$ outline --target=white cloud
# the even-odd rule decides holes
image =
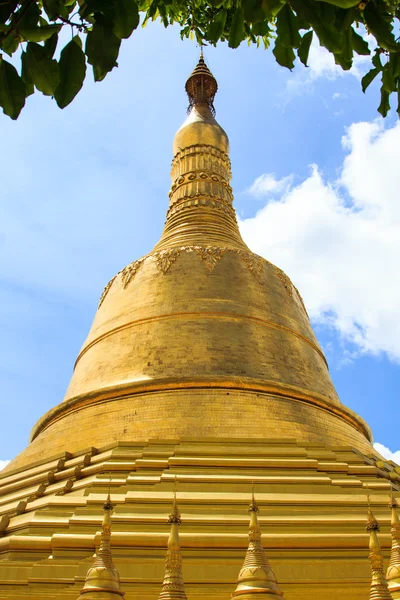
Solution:
[[[382,444],[380,443],[374,443],[374,449],[378,452],[385,458],[388,460],[394,461],[396,463],[400,465],[400,450],[393,452],[388,448]]]
[[[8,460],[0,460],[0,471],[4,469],[10,461]]]
[[[249,193],[258,198],[262,197],[269,193],[274,193],[276,194],[284,192],[289,189],[292,183],[292,176],[288,176],[278,180],[276,179],[275,174],[268,173],[262,175],[255,180],[249,189]]]
[[[345,342],[352,342],[351,352],[378,354],[384,351],[392,360],[400,362],[400,280],[398,276],[400,260],[400,205],[398,193],[400,186],[400,170],[398,166],[398,149],[400,145],[400,123],[385,130],[380,122],[352,124],[341,141],[345,155],[338,178],[332,181],[326,180],[316,164],[312,167],[310,176],[300,184],[285,190],[279,199],[271,199],[269,189],[265,192],[266,204],[254,217],[241,221],[240,225],[243,236],[252,249],[285,270],[303,295],[309,313],[313,321],[335,329]]]

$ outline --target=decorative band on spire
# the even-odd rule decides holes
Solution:
[[[217,82],[205,63],[203,55],[201,53],[199,61],[186,83],[185,88],[189,99],[188,114],[196,104],[206,104],[215,117],[215,109],[213,103],[218,87]]]

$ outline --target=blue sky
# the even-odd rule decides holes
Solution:
[[[0,441],[0,460],[10,459],[25,447],[31,427],[42,414],[62,400],[71,374],[73,363],[92,321],[103,286],[119,269],[150,250],[160,235],[167,207],[172,137],[186,116],[185,80],[196,63],[199,51],[194,42],[180,40],[178,30],[154,24],[139,30],[122,47],[118,67],[100,84],[95,84],[89,71],[86,84],[74,103],[62,112],[51,99],[33,95],[16,123],[0,115],[0,130],[3,141],[0,168],[3,183],[0,226],[0,369],[4,429]],[[341,74],[318,47],[314,47],[310,69],[298,65],[292,73],[276,65],[271,52],[243,46],[234,51],[224,46],[205,49],[205,58],[220,84],[216,102],[217,118],[230,137],[235,203],[244,237],[251,248],[286,270],[303,295],[342,401],[369,421],[376,440],[394,452],[398,450],[398,392],[400,380],[400,293],[397,268],[400,258],[400,209],[398,201],[400,174],[395,162],[400,142],[400,131],[394,111],[385,122],[377,116],[378,88],[374,83],[366,95],[361,93],[359,77],[366,67],[361,61],[350,74]]]

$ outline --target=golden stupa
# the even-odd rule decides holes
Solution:
[[[399,492],[400,468],[374,452],[369,428],[361,418],[340,403],[329,374],[326,359],[316,339],[299,292],[280,268],[251,252],[240,236],[233,205],[228,137],[214,118],[213,100],[218,86],[202,57],[186,84],[191,113],[174,138],[170,199],[165,227],[158,245],[145,256],[124,267],[105,287],[93,325],[78,357],[65,399],[35,425],[29,445],[0,475],[0,599],[63,600],[122,597],[126,600],[156,600],[162,596],[168,532],[165,519],[176,479],[182,520],[180,535],[184,587],[176,592],[189,600],[278,597],[288,600],[367,600],[371,584],[367,533],[363,529],[366,486],[370,489],[372,506],[382,525],[381,543],[386,563],[391,549],[391,528],[388,495]],[[260,523],[252,510],[252,543],[262,559],[259,592],[240,587],[240,572],[248,545],[247,499],[254,480],[262,513]],[[104,576],[108,588],[93,590],[93,569],[110,553]],[[395,547],[389,580],[391,589],[398,588],[398,559]],[[102,507],[109,488],[114,511],[107,509],[104,523]],[[393,544],[399,543],[396,521],[392,526]]]

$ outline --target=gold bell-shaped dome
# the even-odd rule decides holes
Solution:
[[[15,468],[62,453],[68,438],[68,452],[76,452],[89,446],[102,447],[117,440],[141,442],[151,439],[217,438],[294,439],[301,443],[351,446],[367,453],[372,451],[370,430],[362,419],[341,404],[331,381],[326,360],[316,339],[299,292],[282,270],[249,250],[241,237],[233,204],[228,137],[214,118],[213,100],[218,87],[215,79],[201,58],[186,84],[191,114],[175,136],[167,217],[161,239],[149,253],[127,265],[106,285],[90,332],[77,358],[73,375],[63,402],[48,412],[34,427],[31,445],[7,468]]]

